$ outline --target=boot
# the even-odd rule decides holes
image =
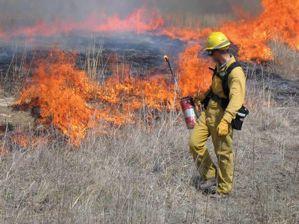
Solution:
[[[200,186],[206,181],[200,176],[193,176],[191,179],[191,185],[195,187],[196,190],[201,190],[201,187]]]
[[[214,187],[216,191],[217,183],[217,182],[215,178],[211,178],[213,179],[209,179],[205,181],[200,185],[200,189],[203,191],[209,191],[213,189]]]

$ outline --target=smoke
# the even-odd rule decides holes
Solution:
[[[248,1],[244,0],[224,0],[220,1],[198,0],[189,0],[185,1],[177,0],[97,0],[15,0],[0,0],[0,28],[3,30],[8,30],[23,26],[28,26],[36,23],[40,21],[50,22],[55,21],[62,21],[66,20],[71,21],[82,21],[90,15],[104,16],[113,14],[117,14],[121,16],[125,16],[137,8],[143,7],[152,8],[156,8],[163,13],[173,13],[188,14],[200,17],[200,15],[205,13],[216,14],[232,14],[232,9],[236,6],[241,7],[248,11],[256,12],[260,2],[257,0]]]

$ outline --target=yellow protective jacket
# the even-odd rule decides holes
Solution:
[[[236,114],[240,108],[241,108],[244,103],[246,91],[246,77],[244,72],[242,68],[241,67],[237,67],[232,70],[228,77],[229,97],[229,103],[224,113],[223,119],[227,121],[229,124],[236,116]],[[222,82],[221,78],[216,75],[213,77],[211,89],[214,94],[222,98],[226,98],[224,91],[223,92]],[[233,63],[237,61],[236,60],[234,56],[231,56],[231,59],[227,62],[225,66],[217,66],[217,72],[225,72],[228,67]]]

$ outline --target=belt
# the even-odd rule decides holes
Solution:
[[[209,102],[211,99],[217,101],[215,102],[219,102],[222,108],[225,110],[227,106],[229,103],[229,99],[222,98],[215,94],[211,91],[210,90],[206,97],[203,101],[204,108],[206,109],[208,106]]]
[[[229,99],[223,98],[213,93],[211,97],[211,99],[219,103],[220,103],[221,107],[225,110],[229,103]]]

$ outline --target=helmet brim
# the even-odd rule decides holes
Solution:
[[[231,43],[229,40],[228,42],[226,42],[214,47],[208,47],[204,49],[204,51],[208,51],[219,50],[226,50],[224,49],[228,47],[232,44]]]

